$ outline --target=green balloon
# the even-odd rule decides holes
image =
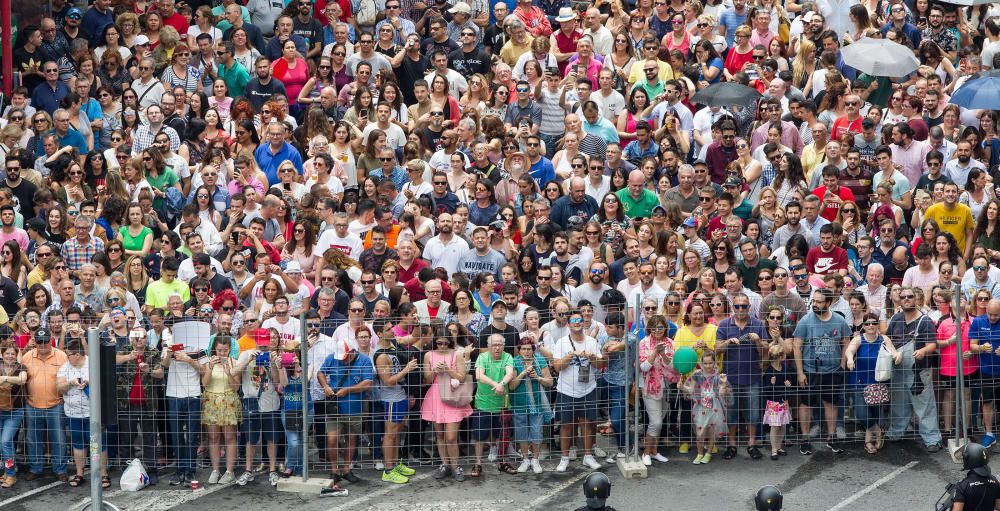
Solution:
[[[674,368],[678,373],[685,374],[694,370],[697,364],[698,358],[697,351],[690,347],[683,347],[675,351],[673,359],[673,364]]]

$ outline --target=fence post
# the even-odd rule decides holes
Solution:
[[[968,441],[966,428],[964,390],[964,370],[961,299],[961,290],[955,294],[954,312],[956,331],[956,363],[955,376],[956,384],[955,407],[955,423],[958,431],[956,438],[948,439],[947,448],[954,462],[961,464],[964,452],[964,448]]]
[[[634,407],[630,407],[629,400],[635,380],[638,376],[639,361],[636,353],[634,364],[629,368],[629,337],[630,333],[628,329],[627,316],[628,305],[626,301],[623,311],[626,315],[626,331],[622,338],[625,344],[624,352],[626,371],[626,377],[624,401],[624,416],[626,449],[625,458],[617,460],[617,466],[625,479],[646,478],[648,474],[647,468],[641,461],[641,455],[639,449],[639,434],[640,424],[638,410],[640,396],[636,395],[636,402]],[[641,319],[641,300],[637,295],[633,326]],[[628,430],[629,414],[631,410],[635,415],[634,421],[633,442],[630,442],[630,436]]]
[[[300,362],[303,370],[302,393],[302,430],[301,434],[302,456],[302,482],[309,480],[308,456],[309,448],[309,420],[310,384],[311,380],[309,371],[308,360],[308,356],[309,346],[307,336],[307,328],[305,311],[299,316],[300,324]]]

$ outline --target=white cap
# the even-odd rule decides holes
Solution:
[[[452,7],[448,11],[449,13],[456,14],[471,14],[471,8],[467,2],[459,1]]]
[[[293,260],[288,262],[285,269],[285,273],[302,273],[302,267],[298,261]]]
[[[134,45],[146,45],[150,44],[150,41],[146,35],[144,35],[140,34],[135,37],[134,41]]]

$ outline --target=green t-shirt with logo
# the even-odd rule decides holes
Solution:
[[[487,351],[479,355],[475,363],[476,370],[483,369],[486,376],[496,382],[501,382],[504,378],[507,367],[513,367],[513,358],[508,352],[503,352],[498,360],[494,359],[491,353]],[[477,382],[477,389],[475,397],[475,408],[486,412],[499,413],[506,407],[507,399],[507,394],[497,395],[491,386],[483,382]]]

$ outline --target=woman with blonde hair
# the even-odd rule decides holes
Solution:
[[[122,46],[130,49],[133,48],[135,38],[139,35],[140,29],[140,24],[139,17],[134,13],[126,12],[119,15],[115,18],[115,24],[120,28],[121,34],[120,41]]]
[[[795,57],[792,62],[792,86],[801,89],[806,96],[812,88],[812,81],[817,62],[816,55],[816,45],[808,38],[801,38],[799,42]]]
[[[470,106],[478,111],[482,111],[490,101],[489,81],[481,73],[476,73],[469,77],[468,84],[468,88],[461,98],[459,104],[464,110],[468,110]]]

